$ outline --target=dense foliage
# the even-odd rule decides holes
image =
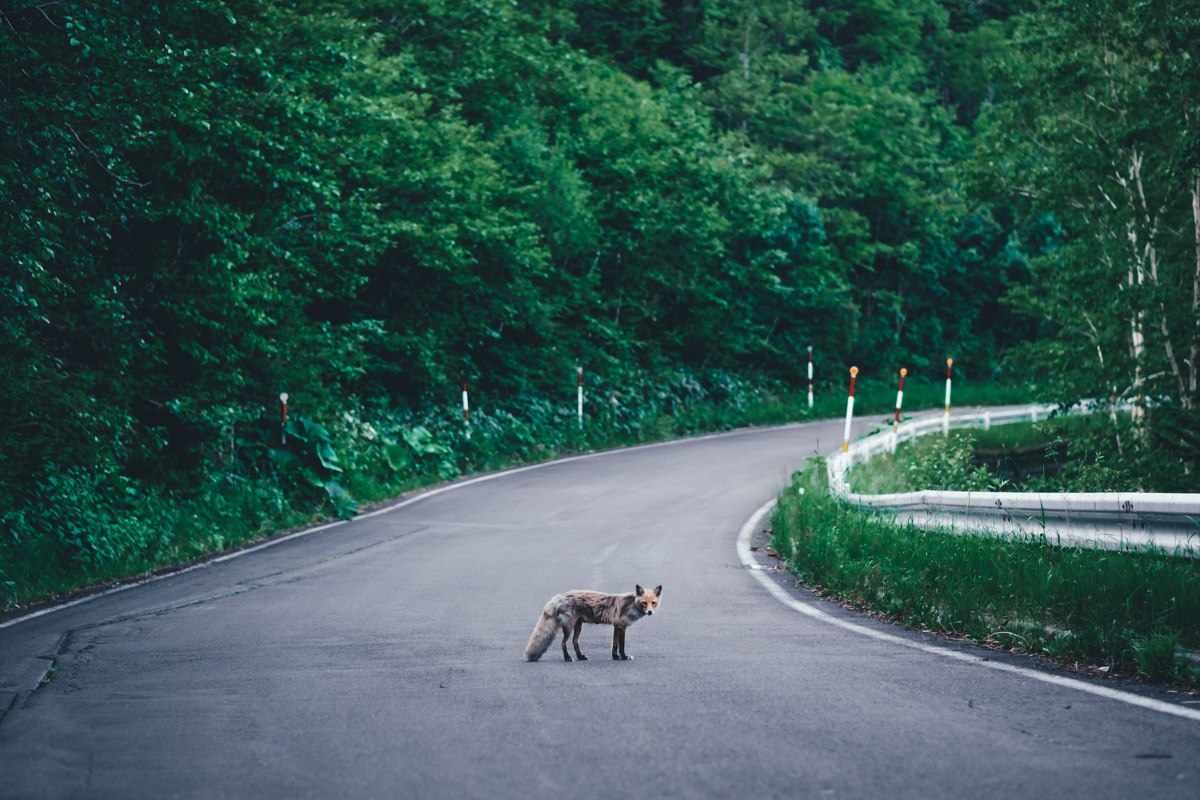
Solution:
[[[1063,348],[1079,353],[1069,295],[1103,262],[1119,277],[1135,267],[1110,244],[1093,252],[1087,223],[1120,232],[1135,216],[1078,211],[1068,179],[1087,187],[1137,152],[1165,210],[1143,235],[1136,291],[1105,294],[1118,308],[1101,323],[1103,374],[1081,367],[1062,392],[1112,394],[1113,363],[1180,415],[1156,437],[1187,429],[1195,401],[1196,309],[1172,294],[1186,282],[1183,194],[1195,172],[1195,64],[1181,59],[1191,29],[1183,0],[1143,6],[1104,0],[1101,14],[1059,14],[1023,0],[810,0],[499,1],[265,0],[66,0],[0,11],[0,310],[0,381],[10,434],[0,439],[0,587],[11,601],[156,553],[190,554],[189,526],[208,544],[306,516],[321,502],[348,516],[354,503],[422,479],[571,446],[630,439],[701,402],[738,409],[802,386],[805,347],[814,346],[823,382],[852,361],[879,375],[901,364],[932,377],[947,354],[971,377],[1007,377],[1005,354],[1029,339],[1029,363],[1054,368]],[[1129,120],[1111,149],[1074,141],[1048,111],[1081,105],[1071,77],[1120,84],[1087,124],[1102,131],[1115,107]],[[586,368],[590,406],[605,435],[571,433],[575,366]],[[486,436],[467,440],[453,423],[460,382],[471,385]],[[275,396],[287,391],[295,418],[283,445]],[[1127,358],[1115,353],[1131,318],[1145,344]],[[1035,193],[993,175],[1028,172],[1046,181]],[[1110,52],[1121,71],[1089,70]],[[1034,273],[1049,294],[1020,293]],[[1167,362],[1183,380],[1158,381]],[[1053,81],[1028,80],[1041,63]]]
[[[926,490],[1066,492],[1195,492],[1197,479],[1177,462],[1145,447],[1118,449],[1117,442],[1137,439],[1136,423],[1126,413],[1113,418],[1101,413],[1083,416],[1057,416],[1033,423],[1006,424],[989,429],[956,429],[948,435],[922,436],[900,443],[895,452],[877,455],[852,467],[848,479],[855,492],[886,493]]]

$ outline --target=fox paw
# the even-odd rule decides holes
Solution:
[[[577,654],[577,660],[581,661],[585,661],[589,659],[584,655],[582,654]]]
[[[567,663],[572,661],[572,659],[568,654],[564,654],[564,659]]]
[[[613,660],[632,660],[632,658],[628,656],[623,654],[618,654],[620,655],[614,653],[612,656]]]

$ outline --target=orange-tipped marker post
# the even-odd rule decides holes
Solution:
[[[943,432],[948,435],[949,427],[949,417],[951,405],[951,383],[953,359],[949,357],[946,361],[947,369],[946,376],[945,407],[943,421]]]
[[[901,368],[899,374],[899,384],[896,401],[892,432],[893,434],[893,450],[898,436],[898,425],[901,413],[905,379],[907,372],[907,368]]]
[[[856,379],[859,369],[855,366],[850,367],[850,383],[848,399],[844,432],[843,453],[848,452],[848,447],[852,422],[854,403],[854,395]]]

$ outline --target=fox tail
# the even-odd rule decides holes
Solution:
[[[532,633],[524,653],[526,660],[531,661],[537,661],[547,650],[558,632],[558,626],[555,616],[544,611],[540,617]]]

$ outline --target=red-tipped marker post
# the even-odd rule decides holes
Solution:
[[[808,387],[808,408],[811,410],[814,404],[813,383],[813,359],[812,357],[813,349],[812,345],[807,347],[808,355],[807,369]]]
[[[287,440],[286,435],[287,409],[288,393],[284,392],[279,395],[282,408],[281,429],[281,444],[286,445]]]
[[[854,395],[856,379],[859,369],[855,366],[850,367],[850,382],[848,399],[844,431],[843,453],[848,452],[848,446],[850,435],[854,404]]]
[[[943,421],[943,432],[948,435],[949,427],[949,417],[951,405],[951,384],[953,359],[949,357],[946,361],[947,367],[945,397],[945,407]]]

